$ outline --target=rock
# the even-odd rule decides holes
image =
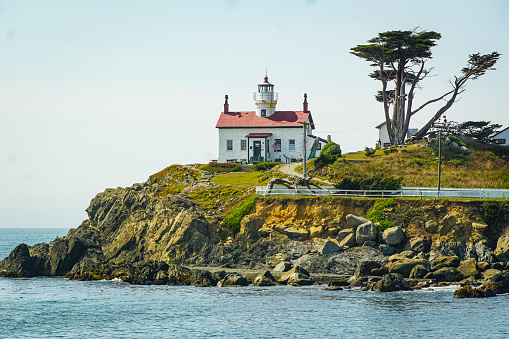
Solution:
[[[501,272],[500,270],[490,268],[490,269],[485,270],[482,274],[483,278],[486,279],[486,280],[491,278],[498,274],[502,273]]]
[[[409,259],[414,258],[412,257],[416,254],[412,251],[406,251],[390,256],[389,259],[391,261],[395,261]]]
[[[336,277],[329,281],[328,286],[347,286],[349,285],[348,281],[350,277],[346,276],[339,276],[341,277]]]
[[[495,275],[488,279],[488,281],[481,287],[493,290],[496,294],[502,294],[509,293],[509,271],[505,271]]]
[[[394,253],[396,249],[392,246],[391,245],[381,244],[379,247],[380,251],[385,255],[392,255]]]
[[[409,244],[410,250],[411,250],[417,253],[422,252],[429,252],[431,245],[431,240],[428,238],[414,237],[416,238],[412,238],[409,240]]]
[[[455,282],[460,281],[465,278],[464,277],[458,270],[457,268],[451,267],[443,267],[435,271],[433,271],[433,278],[440,282]]]
[[[454,142],[451,142],[450,146],[452,150],[456,151],[460,151],[460,147],[457,143],[453,141]]]
[[[246,286],[250,285],[246,278],[243,277],[237,274],[227,274],[226,277],[218,282],[217,286],[220,287],[232,286],[233,287],[242,286]]]
[[[344,229],[346,230],[341,230],[338,234],[336,238],[336,239],[339,243],[348,236],[352,234],[353,234],[355,238],[355,230],[353,229]]]
[[[369,220],[365,218],[357,216],[350,214],[349,213],[346,217],[347,226],[350,228],[357,228],[358,226],[363,224],[369,222]]]
[[[37,275],[37,273],[34,269],[29,250],[27,245],[22,243],[15,248],[4,261],[1,262],[2,266],[0,268],[0,276],[7,277],[33,277]]]
[[[279,272],[286,272],[292,268],[292,264],[289,262],[284,262],[282,261],[274,267],[274,271]]]
[[[324,255],[337,252],[341,249],[335,241],[327,240],[320,250],[318,251]]]
[[[371,270],[370,275],[373,276],[384,276],[382,275],[387,274],[387,272],[385,272],[380,268],[375,268]]]
[[[310,229],[309,234],[310,232],[310,238],[314,238],[322,234],[324,229],[324,227],[322,226],[311,226]]]
[[[421,279],[425,277],[429,272],[429,269],[427,268],[423,265],[416,265],[414,267],[410,273],[409,278],[414,279]]]
[[[373,223],[374,222],[369,221],[365,223],[358,226],[357,225],[356,236],[356,242],[358,245],[362,245],[365,241],[368,241],[375,240],[378,231]]]
[[[484,271],[490,268],[490,264],[487,262],[481,261],[477,263],[477,266],[479,270]]]
[[[434,271],[444,267],[453,267],[457,268],[459,266],[460,262],[460,261],[459,257],[455,256],[451,256],[445,257],[447,256],[443,256],[437,258],[431,262],[431,270]]]
[[[348,235],[340,242],[339,247],[343,249],[349,247],[353,247],[357,245],[356,238],[354,233],[351,233]]]
[[[356,270],[354,274],[354,275],[359,276],[365,276],[370,275],[371,271],[374,269],[378,269],[382,266],[379,262],[371,260],[366,260],[368,261],[362,261],[358,263]]]
[[[296,286],[302,286],[311,285],[315,282],[309,276],[302,273],[294,273],[289,276],[287,281],[287,285]]]
[[[258,235],[260,238],[269,237],[272,232],[272,229],[268,228],[263,228],[263,227],[258,230]]]
[[[491,268],[499,270],[504,270],[505,268],[505,263],[503,262],[495,262],[491,264]]]
[[[383,276],[382,279],[375,283],[373,287],[373,291],[384,292],[390,292],[403,290],[405,291],[413,289],[410,286],[405,280],[403,276],[399,274],[394,274],[390,273]]]
[[[309,233],[307,230],[303,229],[298,229],[293,227],[289,227],[284,229],[284,234],[286,234],[289,238],[299,240],[305,240],[309,238]]]
[[[349,288],[356,287],[362,287],[364,282],[368,281],[367,280],[367,277],[363,276],[355,275],[348,279],[349,286],[348,286]]]
[[[296,273],[300,273],[308,277],[309,279],[309,272],[300,266],[298,264],[291,269],[283,274],[279,280],[277,281],[282,284],[287,284],[292,274]]]
[[[403,276],[409,278],[410,274],[414,267],[418,265],[422,265],[423,266],[429,270],[429,263],[427,260],[421,259],[416,260],[414,259],[403,259],[405,260],[401,260],[393,262],[391,264],[389,267],[389,273],[397,273]]]
[[[477,270],[477,266],[476,259],[472,258],[471,258],[462,262],[458,267],[458,271],[465,277],[474,277],[479,275],[479,271]]]
[[[434,220],[430,220],[425,223],[425,230],[430,233],[435,233],[437,232],[439,228],[439,224]]]
[[[265,220],[261,215],[254,214],[250,214],[243,217],[240,224],[240,233],[245,234],[247,238],[251,241],[256,241],[259,237],[259,230],[263,224]]]
[[[365,241],[363,245],[361,246],[365,246],[374,247],[376,246],[376,241],[370,240],[372,241]]]
[[[442,236],[446,235],[453,227],[456,224],[457,220],[456,216],[449,213],[444,217],[438,230],[439,234]]]
[[[257,275],[253,281],[253,285],[256,286],[273,286],[275,285],[274,280],[275,280],[270,271],[265,271],[265,272],[258,275]]]
[[[392,227],[388,228],[384,231],[382,236],[385,243],[389,245],[397,245],[401,243],[404,239],[404,234],[400,226],[394,226],[396,227]]]
[[[492,297],[496,296],[496,295],[493,290],[489,289],[473,288],[469,285],[465,285],[459,289],[454,292],[453,297],[456,298],[479,298]]]
[[[494,252],[494,254],[500,261],[504,261],[504,262],[509,260],[509,235],[503,235],[498,239],[497,244],[497,246]]]
[[[460,149],[461,153],[465,154],[467,155],[471,153],[471,151],[465,146],[461,146]]]

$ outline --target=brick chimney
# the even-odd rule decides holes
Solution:
[[[229,113],[228,95],[225,95],[224,111],[225,115],[227,113]]]
[[[308,94],[304,93],[303,111],[303,112],[307,113],[305,112],[309,112],[308,108],[307,95]]]

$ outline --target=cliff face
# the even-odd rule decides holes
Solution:
[[[168,187],[153,180],[127,188],[107,189],[93,198],[87,210],[88,218],[77,229],[71,229],[65,237],[58,238],[48,244],[38,244],[33,246],[19,245],[7,258],[0,262],[0,276],[19,277],[44,276],[66,276],[76,279],[109,279],[117,277],[132,283],[191,283],[190,273],[185,266],[210,266],[258,269],[271,267],[284,260],[300,264],[313,273],[353,274],[359,261],[374,260],[382,264],[389,260],[382,250],[388,243],[377,230],[369,245],[351,242],[340,251],[324,255],[323,249],[327,241],[333,240],[339,244],[347,235],[355,232],[347,221],[347,214],[365,216],[375,206],[375,199],[333,198],[259,198],[254,211],[242,219],[240,233],[234,236],[222,223],[224,206],[237,204],[240,198],[230,198],[217,208],[202,208],[211,205],[204,198],[198,202],[184,192],[194,184],[182,188],[182,194],[157,194]],[[406,251],[431,261],[439,256],[458,256],[461,260],[471,258],[485,262],[493,262],[499,260],[493,253],[497,245],[497,239],[507,231],[507,219],[494,212],[487,213],[491,205],[478,201],[396,200],[395,204],[380,210],[381,216],[404,231],[404,241],[393,246],[394,254]],[[209,190],[215,192],[214,203],[220,205],[221,188],[216,185]],[[215,281],[210,272],[200,272],[200,281]],[[497,208],[509,210],[507,202],[497,202]],[[209,183],[203,183],[201,189],[206,191]]]

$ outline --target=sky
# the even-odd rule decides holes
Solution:
[[[495,70],[466,85],[467,89],[446,115],[451,121],[486,120],[509,127],[509,113],[506,108],[509,68],[509,0],[402,1],[396,0],[379,1],[299,0],[228,0],[144,1],[0,0],[0,227],[77,227],[87,216],[85,210],[94,196],[108,187],[124,187],[147,180],[149,176],[172,164],[206,163],[218,156],[218,131],[214,128],[228,93],[231,112],[254,110],[253,95],[266,72],[279,95],[277,110],[302,110],[303,93],[308,93],[308,102],[316,127],[314,134],[325,138],[328,134],[347,152],[374,146],[378,136],[375,126],[384,121],[383,107],[373,99],[381,85],[367,76],[372,70],[368,63],[350,54],[349,49],[385,31],[420,29],[442,33],[428,66],[434,67],[433,76],[425,80],[416,94],[415,106],[449,90],[448,81],[465,66],[469,54],[499,51],[502,55]],[[415,116],[409,127],[419,128],[440,107],[434,106]]]

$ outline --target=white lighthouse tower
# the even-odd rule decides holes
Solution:
[[[254,100],[256,104],[256,115],[260,117],[269,117],[274,114],[278,98],[278,93],[274,93],[274,85],[269,83],[267,75],[265,75],[263,83],[258,85],[258,92],[254,92]]]

